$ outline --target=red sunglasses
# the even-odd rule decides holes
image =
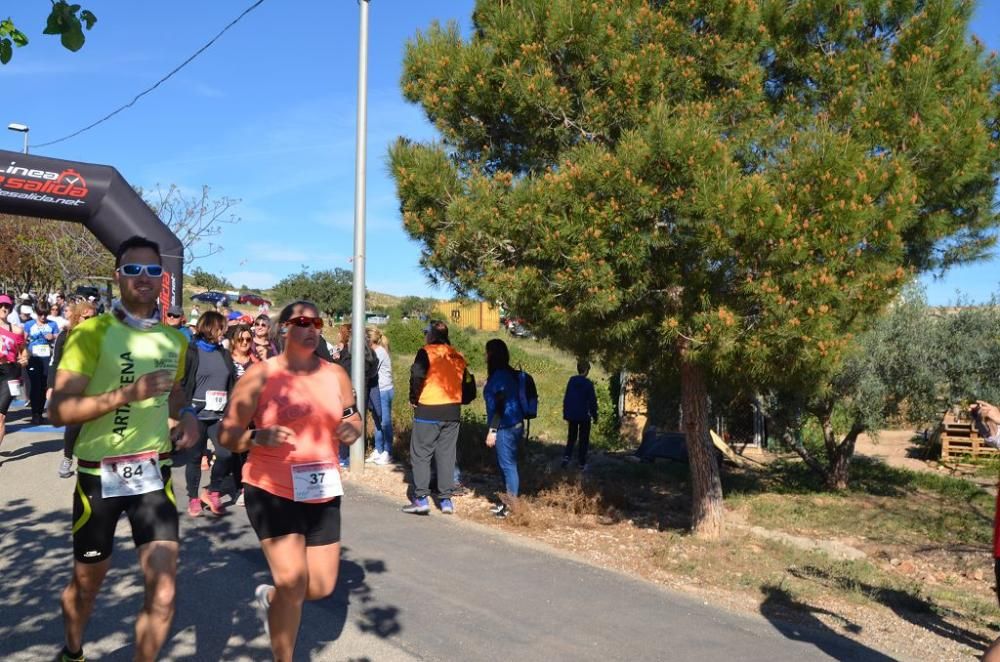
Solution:
[[[295,326],[301,328],[305,328],[312,326],[316,329],[320,329],[325,325],[321,317],[296,316],[286,321],[285,324],[289,326]]]

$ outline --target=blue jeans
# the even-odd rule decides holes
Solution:
[[[381,419],[381,426],[376,428],[374,434],[374,439],[375,451],[380,453],[387,451],[391,454],[393,441],[393,433],[391,409],[394,396],[394,388],[386,390],[376,391],[380,394],[382,418]]]
[[[520,424],[512,427],[498,429],[496,436],[496,443],[497,463],[504,477],[507,493],[512,496],[518,496],[519,490],[519,477],[517,463],[517,457],[518,447],[523,436],[524,426]]]

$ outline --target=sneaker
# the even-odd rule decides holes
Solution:
[[[439,505],[442,513],[445,514],[454,514],[454,506],[450,498],[446,498],[441,500]]]
[[[69,478],[74,475],[73,462],[72,458],[68,458],[64,456],[59,464],[58,474],[60,478]]]
[[[199,517],[202,513],[202,501],[198,498],[190,498],[189,501],[187,511],[190,517]]]
[[[430,513],[430,508],[427,497],[417,498],[411,500],[410,504],[402,508],[402,512],[410,514],[415,514],[426,515]]]
[[[370,454],[365,460],[366,463],[376,463],[381,457],[383,455],[376,450],[373,450]]]
[[[214,491],[210,491],[206,489],[202,489],[200,495],[200,501],[206,505],[213,515],[220,516],[225,514],[225,507],[221,502],[220,492]]]
[[[569,457],[565,457],[561,460],[560,467],[563,468],[567,468],[567,467],[569,463],[570,459]]]
[[[388,451],[383,451],[374,461],[375,465],[382,466],[392,464],[392,459]]]
[[[506,518],[510,514],[510,510],[505,504],[501,504],[493,513],[497,518],[502,519]]]
[[[245,508],[244,491],[242,490],[241,489],[235,501],[235,505],[240,506],[244,506]]]
[[[64,647],[63,651],[61,653],[59,658],[59,662],[86,662],[86,659],[83,653],[82,649],[78,654],[74,655],[71,653]]]
[[[31,424],[34,425],[41,425],[43,421],[42,416],[40,415],[32,415],[31,420]]]
[[[254,592],[254,597],[259,617],[263,624],[264,631],[270,639],[268,612],[270,606],[269,593],[273,585],[262,584],[257,586]]]

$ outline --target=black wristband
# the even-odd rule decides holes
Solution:
[[[353,407],[348,407],[344,409],[342,414],[342,418],[347,418],[357,413],[358,413],[356,408],[352,406]]]

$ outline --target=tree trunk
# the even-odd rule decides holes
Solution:
[[[863,431],[863,427],[854,425],[842,441],[838,442],[831,424],[828,418],[824,418],[822,422],[824,438],[827,452],[829,467],[826,477],[827,487],[832,490],[839,491],[844,491],[848,489],[850,463],[853,457],[857,437]]]
[[[709,436],[708,421],[708,397],[703,367],[687,360],[683,346],[680,351],[681,379],[681,391],[684,425],[688,450],[692,488],[692,531],[696,536],[709,539],[717,539],[722,535],[724,510],[722,489],[716,455]]]

